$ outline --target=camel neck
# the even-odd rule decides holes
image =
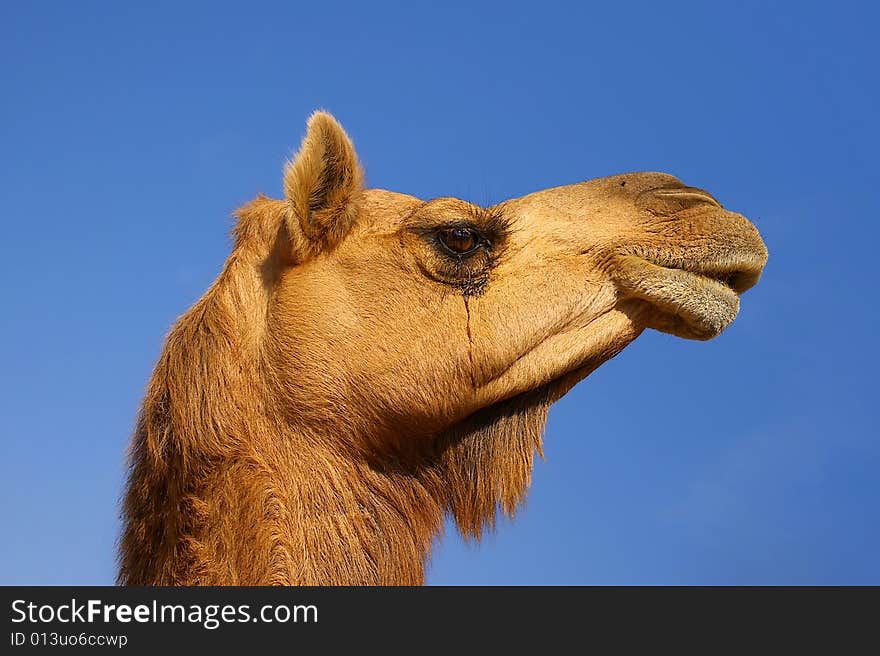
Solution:
[[[217,546],[217,554],[239,551],[235,571],[241,583],[298,585],[355,584],[390,585],[421,585],[431,542],[441,528],[443,513],[439,482],[429,470],[379,467],[311,444],[291,441],[289,450],[280,449],[271,464],[261,457],[230,464],[216,482],[211,496],[229,496],[228,489],[245,490],[237,510],[241,529],[246,536],[240,547],[233,544],[237,537],[233,534],[221,535],[227,544]],[[240,484],[229,486],[230,478],[240,480]]]
[[[129,521],[124,538],[120,582],[131,584],[188,585],[319,585],[336,584],[417,585],[423,582],[425,564],[433,538],[441,529],[443,513],[440,481],[430,469],[380,468],[318,446],[302,435],[275,436],[272,448],[253,449],[260,440],[239,440],[249,448],[228,457],[174,464],[161,472],[144,470],[150,463],[134,463],[132,494],[142,491],[151,501],[134,510],[130,500]]]

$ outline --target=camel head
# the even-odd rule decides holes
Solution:
[[[300,150],[284,170],[284,199],[257,198],[239,211],[233,251],[217,281],[172,329],[147,391],[133,445],[121,554],[121,583],[419,583],[425,560],[445,513],[451,513],[464,535],[478,537],[500,509],[511,515],[525,496],[549,405],[649,328],[703,341],[719,335],[737,316],[741,294],[757,282],[768,255],[755,226],[705,192],[661,173],[630,173],[544,190],[484,208],[456,198],[423,199],[366,187],[352,142],[330,114],[314,114]]]
[[[660,172],[623,174],[540,191],[486,208],[455,198],[422,199],[388,191],[363,188],[361,170],[350,139],[331,116],[319,112],[312,117],[302,147],[285,172],[286,200],[277,202],[279,225],[284,257],[275,257],[266,339],[267,352],[281,406],[318,412],[308,422],[345,419],[356,434],[378,439],[413,440],[428,438],[491,405],[549,386],[555,398],[650,327],[690,339],[707,340],[720,334],[738,313],[740,294],[756,284],[768,253],[755,227],[745,217],[725,209],[708,193]]]

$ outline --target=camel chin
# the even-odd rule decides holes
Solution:
[[[708,340],[717,336],[731,324],[738,314],[741,294],[756,284],[760,276],[761,267],[752,265],[753,258],[744,258],[736,265],[718,266],[702,263],[691,264],[687,269],[668,266],[635,256],[622,256],[617,262],[615,278],[629,297],[646,302],[646,326],[687,339]]]
[[[621,258],[618,270],[618,279],[632,296],[646,302],[649,307],[646,323],[649,327],[687,339],[708,340],[718,335],[733,322],[739,310],[739,297],[735,291],[722,281],[689,271],[661,266],[633,256]]]

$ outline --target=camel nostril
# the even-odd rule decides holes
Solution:
[[[702,203],[707,203],[722,209],[722,206],[719,201],[706,191],[692,187],[682,187],[684,188],[666,189],[659,189],[654,191],[654,195],[680,204],[684,207]]]
[[[666,185],[648,190],[639,195],[636,203],[640,208],[645,209],[652,213],[667,216],[672,216],[682,212],[699,208],[723,209],[721,203],[710,194],[702,189],[685,186],[680,183],[674,186]]]

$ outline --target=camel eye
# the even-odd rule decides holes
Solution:
[[[467,228],[455,227],[457,228],[447,228],[440,231],[438,236],[441,243],[446,249],[457,255],[461,255],[469,253],[475,250],[480,245],[480,237],[475,231]]]

